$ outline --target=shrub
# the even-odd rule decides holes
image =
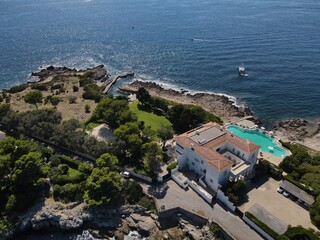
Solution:
[[[78,99],[74,96],[70,96],[69,99],[69,103],[72,104],[76,103],[76,99]]]
[[[167,166],[167,170],[170,171],[175,168],[177,167],[178,163],[177,162],[173,162],[171,163]]]
[[[79,87],[75,85],[73,87],[73,92],[78,92],[79,91]]]
[[[315,240],[319,239],[319,236],[316,235],[311,231],[302,227],[298,227],[300,226],[296,227],[292,227],[287,230],[279,239],[284,240],[298,240],[302,239],[307,240]]]
[[[138,203],[142,196],[144,195],[142,187],[138,184],[139,183],[129,181],[129,183],[128,184],[124,186],[124,189],[125,195],[129,204],[134,204]]]
[[[273,238],[276,239],[279,237],[279,234],[275,232],[275,231],[270,228],[265,224],[255,217],[255,216],[248,212],[245,212],[245,216],[247,217],[254,223],[269,235]]]
[[[85,107],[85,111],[86,113],[90,113],[90,107],[91,109],[90,105],[86,104]]]
[[[48,90],[48,86],[45,84],[32,84],[31,87],[31,89],[42,91],[47,91]]]
[[[24,91],[27,87],[28,89],[28,84],[24,84],[20,85],[11,87],[8,91],[10,93],[16,93]]]
[[[146,195],[144,196],[139,200],[138,205],[139,205],[144,208],[151,211],[156,212],[156,209],[154,201],[151,197],[149,197]]]
[[[82,96],[85,99],[94,100],[95,102],[99,102],[101,99],[102,98],[101,93],[102,92],[100,87],[95,84],[89,84],[84,87],[84,92]]]

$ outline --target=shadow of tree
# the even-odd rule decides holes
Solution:
[[[168,187],[167,183],[162,183],[164,184],[159,184],[151,186],[148,189],[148,193],[158,199],[163,199],[166,194],[169,187]]]

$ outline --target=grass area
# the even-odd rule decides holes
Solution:
[[[91,131],[96,127],[102,124],[102,123],[93,122],[89,122],[85,127],[86,130]]]
[[[151,112],[145,111],[138,108],[138,101],[135,101],[129,105],[130,110],[136,115],[139,121],[144,121],[145,125],[146,126],[150,126],[153,130],[157,130],[160,129],[161,126],[171,126],[171,124],[169,120],[166,117],[157,115]]]
[[[76,178],[82,174],[77,170],[69,167],[69,168],[68,172],[70,177],[75,178]]]

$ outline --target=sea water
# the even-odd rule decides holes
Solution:
[[[206,91],[233,95],[247,104],[255,114],[267,122],[290,117],[315,117],[320,115],[320,1],[316,0],[226,0],[222,1],[212,0],[71,0],[0,0],[0,88],[7,88],[15,84],[25,82],[30,73],[38,70],[39,66],[55,65],[81,68],[88,67],[103,63],[111,73],[130,70],[136,73],[137,78],[148,79],[195,91]],[[237,68],[240,64],[244,64],[250,77],[246,78],[238,75]]]

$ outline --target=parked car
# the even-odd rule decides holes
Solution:
[[[284,196],[288,198],[290,195],[288,192],[284,191],[283,190],[283,194],[282,192],[283,196]]]
[[[130,172],[126,171],[122,171],[120,174],[124,176],[125,178],[129,178],[130,176]]]
[[[277,191],[278,193],[282,194],[284,190],[283,188],[279,187],[278,186]]]

